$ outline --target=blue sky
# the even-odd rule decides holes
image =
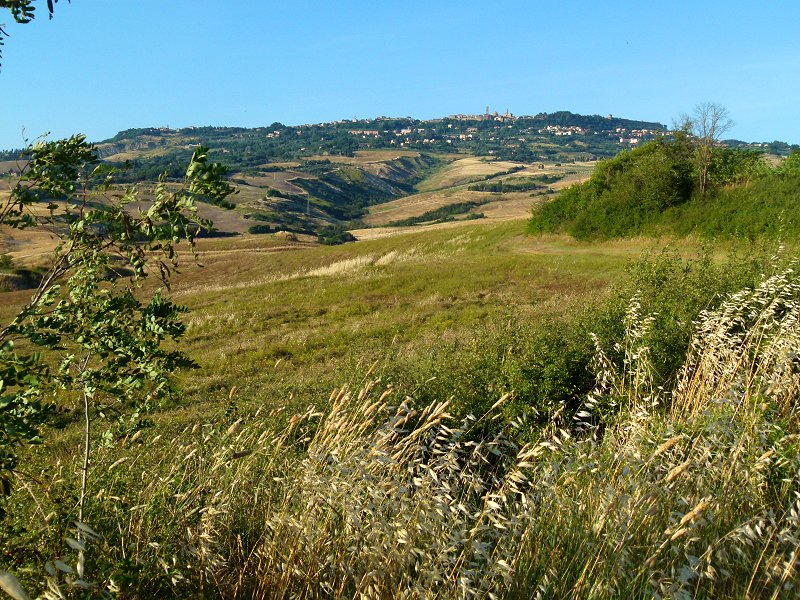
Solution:
[[[793,0],[734,1],[502,1],[372,0],[368,1],[164,0],[60,0],[52,22],[42,14],[31,25],[14,25],[6,10],[0,10],[0,21],[12,36],[5,43],[0,81],[0,148],[21,147],[24,140],[49,131],[56,138],[80,131],[96,142],[130,127],[207,125],[258,126],[274,123],[297,124],[381,115],[429,118],[462,112],[477,113],[487,107],[522,115],[561,110],[659,121],[668,124],[703,101],[725,104],[736,124],[728,136],[750,141],[800,141],[800,2]]]

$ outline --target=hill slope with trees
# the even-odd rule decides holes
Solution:
[[[631,151],[624,151],[612,159],[600,162],[589,180],[566,190],[553,201],[537,207],[529,224],[529,232],[565,232],[579,239],[601,239],[642,235],[689,235],[756,238],[762,236],[774,238],[800,233],[800,204],[796,201],[800,193],[800,152],[796,151],[776,167],[771,167],[757,151],[719,146],[712,147],[705,184],[698,166],[698,145],[692,137],[679,132],[674,137],[655,140]]]

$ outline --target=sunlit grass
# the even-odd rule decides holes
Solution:
[[[523,419],[507,422],[494,434],[476,435],[486,423],[501,420],[505,395],[484,412],[457,421],[449,417],[449,402],[417,405],[407,390],[376,381],[368,370],[358,392],[343,386],[294,414],[281,407],[243,408],[231,390],[225,411],[212,419],[125,436],[97,449],[85,546],[88,559],[82,586],[132,597],[317,598],[693,598],[794,597],[800,528],[797,364],[786,358],[800,342],[800,284],[791,268],[765,278],[758,288],[742,291],[700,317],[678,384],[672,392],[654,387],[645,331],[653,322],[634,299],[627,312],[623,365],[613,365],[598,348],[597,385],[580,409],[538,429],[527,443],[518,434],[528,428]],[[36,591],[49,579],[48,598],[74,589],[76,552],[66,540],[77,528],[61,503],[75,483],[66,452],[60,461],[33,473],[16,503],[38,544],[40,571],[23,572],[23,584]],[[20,504],[29,493],[38,500]]]
[[[250,398],[283,398],[290,390],[301,397],[343,384],[377,361],[382,372],[395,365],[398,356],[425,363],[447,340],[460,339],[467,343],[489,323],[505,323],[510,317],[523,323],[553,315],[562,316],[601,301],[612,283],[623,278],[626,263],[653,242],[649,241],[604,246],[576,245],[559,237],[525,238],[521,221],[502,224],[465,226],[453,231],[433,231],[330,248],[307,248],[271,253],[235,249],[230,241],[214,241],[213,252],[199,254],[204,268],[188,267],[174,289],[179,300],[191,307],[185,348],[202,366],[183,378],[188,404],[211,402],[233,384],[247,390]]]

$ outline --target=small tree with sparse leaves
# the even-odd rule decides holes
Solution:
[[[176,245],[184,239],[193,248],[195,235],[211,224],[197,216],[196,200],[221,201],[234,190],[224,180],[225,169],[209,161],[206,148],[195,150],[182,185],[178,187],[159,181],[149,202],[144,202],[136,187],[118,188],[113,185],[113,169],[100,163],[93,147],[81,135],[65,140],[37,143],[27,151],[19,168],[21,174],[0,210],[0,223],[16,228],[44,228],[57,237],[59,242],[39,286],[12,321],[0,331],[0,376],[3,382],[0,403],[0,480],[5,491],[10,489],[18,445],[40,441],[40,426],[47,422],[53,397],[60,389],[80,394],[88,427],[93,412],[112,412],[134,402],[150,402],[169,390],[169,372],[191,363],[180,351],[166,350],[162,342],[180,337],[184,328],[178,317],[183,310],[162,295],[160,289],[148,296],[141,290],[141,281],[154,274],[165,287],[178,264]]]

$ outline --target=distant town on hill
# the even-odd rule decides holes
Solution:
[[[369,119],[346,119],[323,123],[289,126],[276,122],[268,126],[252,128],[203,126],[173,129],[167,126],[127,129],[98,144],[100,155],[111,162],[129,160],[126,178],[131,181],[151,180],[166,171],[169,176],[179,176],[194,148],[199,145],[210,147],[215,158],[238,170],[262,167],[265,163],[330,156],[352,156],[358,150],[404,149],[435,153],[462,153],[523,162],[546,161],[588,161],[615,156],[620,150],[632,148],[669,131],[663,123],[620,118],[612,115],[582,115],[564,111],[517,116],[506,110],[502,114],[487,107],[483,114],[454,114],[447,117],[425,120],[381,116]],[[756,143],[728,140],[730,146],[752,148],[779,155],[786,155],[795,147],[783,142]],[[19,150],[0,152],[0,160],[12,160]]]
[[[621,118],[613,115],[581,115],[565,111],[517,116],[506,110],[501,113],[488,108],[481,114],[456,114],[428,120],[386,117],[346,119],[323,123],[289,126],[276,122],[268,126],[252,128],[203,126],[174,129],[167,126],[129,129],[95,145],[100,159],[119,168],[114,177],[115,182],[149,184],[163,177],[168,181],[180,181],[193,152],[199,146],[209,147],[211,158],[224,164],[239,193],[230,206],[242,218],[228,230],[261,233],[280,231],[317,234],[327,226],[350,227],[358,225],[372,206],[419,192],[418,184],[451,163],[465,157],[478,157],[481,163],[494,165],[448,185],[463,186],[469,194],[457,203],[461,212],[480,212],[477,207],[494,193],[515,192],[533,196],[548,192],[550,172],[578,162],[587,166],[671,133],[662,123]],[[756,143],[726,140],[726,145],[784,157],[797,147],[782,142]],[[0,152],[0,174],[16,172],[20,150]],[[231,213],[215,216],[221,230],[233,217]],[[453,208],[447,208],[448,214],[436,217],[452,218]]]

